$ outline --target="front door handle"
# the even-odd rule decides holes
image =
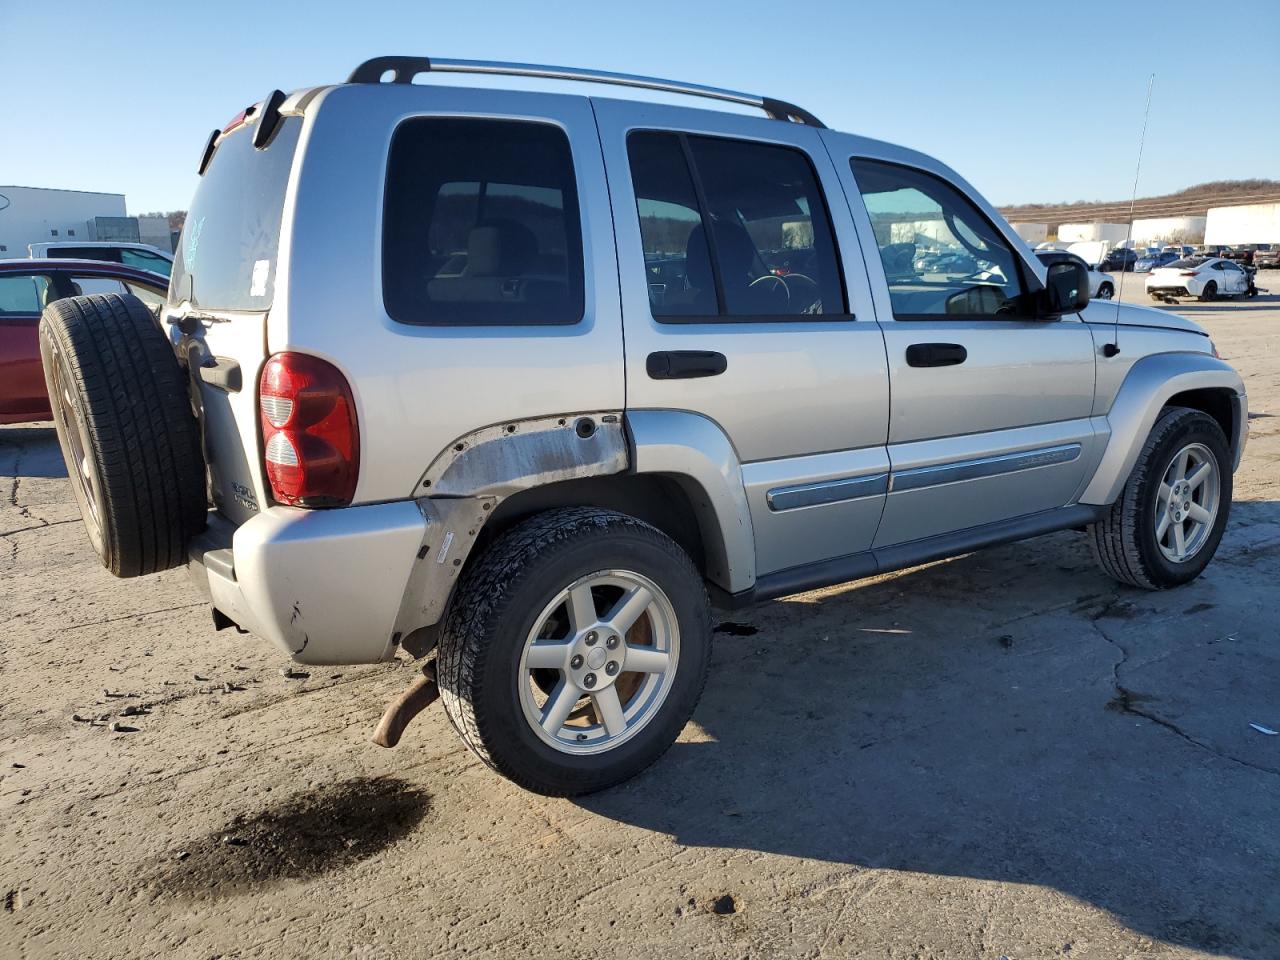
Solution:
[[[908,365],[914,367],[940,367],[962,364],[967,358],[967,350],[963,345],[946,343],[922,343],[909,345],[906,350],[906,360]]]
[[[724,373],[727,368],[727,359],[723,354],[711,351],[663,351],[649,354],[646,361],[647,374],[653,379],[684,379],[714,376]]]

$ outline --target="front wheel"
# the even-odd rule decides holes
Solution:
[[[1186,583],[1200,575],[1216,552],[1228,518],[1232,493],[1232,462],[1225,434],[1216,420],[1201,411],[1171,406],[1158,419],[1119,498],[1100,521],[1089,528],[1096,559],[1104,571],[1121,582],[1148,589],[1164,589]]]
[[[445,711],[463,740],[485,763],[520,786],[550,796],[591,793],[629,779],[660,758],[686,724],[704,688],[711,650],[710,608],[701,577],[685,551],[658,530],[632,517],[599,509],[571,508],[543,512],[502,534],[464,576],[453,599],[439,641],[438,675]]]
[[[1114,288],[1112,284],[1108,283],[1103,283],[1099,288],[1097,296],[1097,299],[1110,301],[1114,296]]]

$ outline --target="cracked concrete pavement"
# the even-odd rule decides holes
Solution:
[[[1280,729],[1280,349],[1280,295],[1249,302],[1183,306],[1245,375],[1255,419],[1220,556],[1197,583],[1159,595],[1118,587],[1096,570],[1083,537],[1068,532],[735,613],[718,633],[711,682],[692,723],[658,766],[626,786],[575,802],[529,796],[497,778],[462,749],[436,705],[388,752],[368,742],[383,705],[416,676],[407,661],[366,668],[310,668],[291,678],[263,642],[214,630],[181,571],[132,581],[114,581],[91,557],[48,425],[0,428],[0,888],[0,957],[459,957],[465,955],[980,958],[1280,957],[1280,741],[1249,726]]]

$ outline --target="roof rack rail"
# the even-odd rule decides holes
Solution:
[[[384,56],[372,58],[359,65],[348,78],[347,83],[379,83],[387,72],[391,73],[390,83],[408,84],[419,74],[431,72],[517,76],[590,82],[640,88],[709,98],[762,109],[770,118],[795,122],[818,128],[826,128],[819,119],[799,106],[773,98],[696,84],[613,72],[566,67],[516,63],[403,56]]]

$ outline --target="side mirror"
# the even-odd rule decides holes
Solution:
[[[1089,282],[1087,270],[1080,263],[1073,261],[1065,261],[1050,265],[1047,272],[1046,284],[1039,313],[1043,319],[1055,319],[1065,314],[1081,312],[1089,303]]]

